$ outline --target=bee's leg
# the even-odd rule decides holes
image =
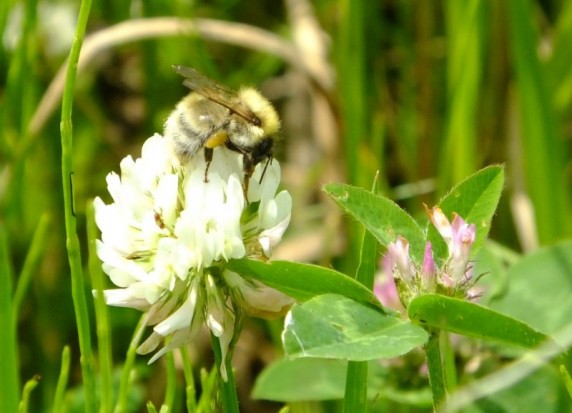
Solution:
[[[206,140],[204,144],[204,153],[206,164],[204,183],[208,182],[208,170],[211,162],[213,158],[213,148],[224,145],[228,139],[228,135],[225,129],[219,129]]]
[[[213,149],[211,148],[205,147],[204,150],[204,156],[206,164],[204,179],[204,182],[207,183],[208,181],[208,171],[213,158]]]
[[[250,179],[254,171],[255,165],[251,156],[245,153],[243,156],[243,190],[245,199],[248,204],[248,192]]]

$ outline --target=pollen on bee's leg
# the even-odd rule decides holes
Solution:
[[[211,149],[220,146],[224,145],[227,142],[228,138],[227,130],[221,129],[209,137],[204,144],[205,148],[207,148]]]

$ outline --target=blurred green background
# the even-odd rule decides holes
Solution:
[[[173,64],[188,65],[233,88],[243,84],[257,85],[275,104],[284,122],[277,156],[283,167],[283,184],[294,196],[293,220],[276,257],[332,265],[351,274],[355,268],[361,230],[343,216],[319,189],[326,182],[346,182],[369,188],[378,169],[384,193],[415,214],[422,214],[422,202],[433,206],[448,188],[488,163],[506,164],[508,183],[491,231],[495,242],[522,254],[571,237],[572,55],[572,2],[557,0],[376,1],[326,0],[245,1],[221,0],[207,2],[151,0],[121,1],[94,1],[77,78],[74,107],[74,203],[85,266],[87,261],[86,207],[96,195],[107,199],[105,174],[118,170],[119,161],[128,154],[139,157],[142,141],[158,131],[175,104],[188,92],[172,69]],[[20,374],[23,381],[38,373],[43,379],[33,398],[34,406],[48,406],[53,396],[63,345],[72,345],[72,387],[81,380],[64,229],[59,120],[63,79],[57,77],[69,53],[79,6],[76,0],[32,1],[3,0],[0,4],[0,225],[8,240],[8,267],[18,288],[18,329]],[[240,355],[244,376],[239,377],[244,411],[277,411],[277,406],[248,401],[248,392],[257,372],[280,352],[277,342],[280,325],[251,322],[243,340],[245,349]],[[119,365],[139,315],[130,309],[110,309],[113,322],[113,352]],[[154,366],[144,369],[143,399],[160,397],[161,379]],[[86,279],[86,294],[90,295],[90,281]],[[197,355],[207,351],[198,344]]]

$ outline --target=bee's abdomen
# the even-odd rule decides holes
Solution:
[[[196,154],[202,146],[202,142],[207,138],[202,137],[205,134],[195,128],[188,122],[187,115],[179,110],[175,110],[168,118],[165,124],[165,137],[166,137],[172,140],[175,153],[183,157],[190,157]]]
[[[209,102],[197,97],[196,95],[190,95],[178,104],[165,123],[165,136],[173,141],[173,148],[177,156],[181,158],[186,159],[193,156],[204,146],[206,141],[222,127],[223,123],[219,105],[213,107]]]

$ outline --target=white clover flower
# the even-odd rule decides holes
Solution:
[[[243,176],[241,156],[224,148],[216,148],[205,183],[205,162],[202,156],[196,156],[183,166],[173,154],[167,141],[157,133],[143,144],[142,157],[134,160],[129,156],[122,160],[120,176],[112,172],[107,176],[108,189],[114,203],[107,205],[99,198],[94,199],[96,222],[101,232],[101,240],[97,240],[97,250],[104,271],[118,288],[105,291],[106,304],[134,308],[148,312],[148,324],[154,326],[152,335],[137,350],[144,354],[154,351],[167,336],[170,342],[153,356],[151,363],[166,352],[189,341],[201,325],[206,325],[219,340],[224,358],[233,337],[237,306],[251,314],[265,316],[280,315],[294,302],[291,298],[256,281],[247,279],[224,269],[224,263],[233,258],[253,257],[259,259],[268,259],[272,249],[280,240],[290,220],[292,202],[288,191],[276,193],[280,179],[280,165],[274,159],[261,179],[265,164],[258,165],[251,179],[248,194],[248,202],[244,198],[242,183]],[[226,379],[223,362],[220,373]]]

